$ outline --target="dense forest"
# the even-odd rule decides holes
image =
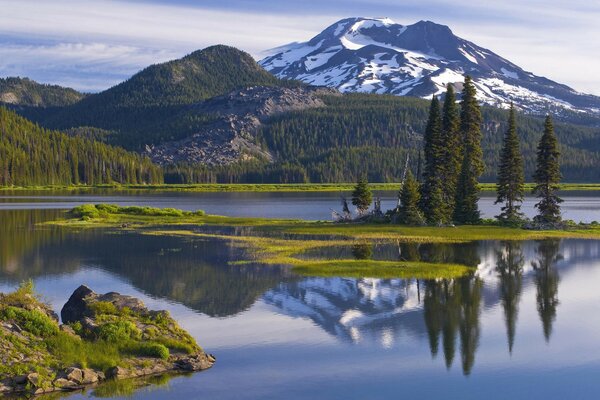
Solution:
[[[13,104],[13,105],[33,107],[58,107],[73,104],[83,99],[86,95],[75,90],[55,85],[41,84],[27,78],[10,77],[8,78],[0,78],[0,103]]]
[[[249,134],[258,145],[273,155],[274,163],[256,159],[213,167],[185,164],[165,166],[165,182],[172,183],[220,182],[227,183],[356,182],[366,171],[370,182],[400,181],[408,154],[412,170],[417,174],[422,168],[423,139],[427,121],[429,101],[417,98],[367,94],[323,95],[326,106],[276,115],[263,122],[258,132]],[[199,105],[203,101],[240,87],[257,85],[276,86],[295,86],[299,82],[279,80],[264,70],[246,53],[228,46],[213,46],[173,61],[148,67],[124,82],[103,92],[86,96],[73,104],[72,92],[25,80],[16,80],[34,98],[39,91],[65,98],[40,104],[26,100],[26,94],[20,95],[24,102],[11,104],[22,115],[47,128],[62,130],[73,136],[97,140],[143,154],[147,146],[180,140],[197,133],[220,117],[218,112],[204,112]],[[600,129],[590,120],[588,126],[557,122],[555,128],[560,145],[562,178],[566,182],[600,182]],[[499,163],[503,135],[507,127],[508,111],[489,107],[482,107],[482,148],[485,165],[481,181],[494,183]],[[543,118],[517,113],[518,135],[523,156],[525,181],[532,181],[535,165],[535,150],[544,128]]]
[[[257,140],[264,148],[269,149],[279,161],[274,164],[256,162],[209,168],[202,166],[180,165],[167,168],[165,181],[175,183],[208,182],[342,182],[357,181],[365,172],[370,182],[400,181],[408,153],[413,171],[417,171],[428,114],[429,102],[421,99],[386,95],[349,94],[342,96],[324,96],[327,107],[283,114],[272,118],[259,132]],[[561,146],[561,170],[565,181],[578,182],[600,182],[600,129],[558,122],[555,127]],[[503,135],[507,127],[508,111],[482,106],[483,124],[482,129],[483,135],[482,144],[485,167],[481,180],[485,182],[495,182]],[[530,181],[535,168],[535,150],[544,128],[544,119],[518,114],[518,133],[524,160],[526,181]]]
[[[80,184],[127,183],[162,183],[162,171],[148,159],[122,149],[79,137],[72,137],[60,132],[46,130],[0,106],[0,186],[23,185]]]

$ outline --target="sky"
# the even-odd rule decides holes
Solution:
[[[447,25],[459,36],[491,50],[528,71],[568,85],[581,92],[600,95],[600,2],[588,0],[369,0],[137,0],[0,0],[0,77],[15,76],[27,77],[43,83],[58,84],[89,92],[101,91],[126,79],[146,66],[180,57],[193,51],[215,44],[227,44],[246,51],[259,60],[265,50],[295,41],[306,41],[339,19],[350,17],[388,17],[398,23],[407,25],[424,19]]]

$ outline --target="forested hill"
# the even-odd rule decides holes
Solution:
[[[250,55],[232,47],[217,45],[194,52],[180,59],[150,66],[142,70],[127,80],[105,91],[91,95],[74,105],[49,113],[34,113],[30,115],[46,126],[58,129],[64,129],[81,126],[90,126],[117,131],[125,136],[137,126],[142,125],[148,120],[157,121],[172,114],[184,106],[223,94],[236,88],[257,85],[267,86],[278,85],[297,85],[298,83],[281,81],[260,67]]]
[[[72,89],[54,85],[49,85],[41,84],[27,78],[10,77],[8,78],[0,78],[0,103],[15,106],[38,107],[58,107],[73,104],[83,99],[86,95]]]
[[[165,180],[176,182],[205,181],[235,182],[267,182],[271,181],[308,182],[354,182],[366,172],[371,182],[399,181],[403,174],[407,153],[410,157],[412,170],[416,173],[428,112],[429,102],[421,99],[386,95],[348,94],[343,96],[322,96],[326,106],[282,114],[274,117],[264,124],[255,139],[274,156],[275,164],[241,163],[211,169],[195,166],[167,170]],[[561,169],[565,181],[576,182],[600,182],[600,128],[595,128],[557,122],[556,130],[561,146]],[[483,107],[483,140],[482,144],[486,166],[482,180],[488,182],[494,182],[503,137],[508,119],[508,111],[489,107]],[[526,180],[530,181],[534,170],[536,146],[543,131],[543,119],[519,114],[517,121],[521,147],[524,156]]]
[[[71,137],[63,133],[44,129],[19,116],[3,107],[0,107],[0,186],[53,185],[120,183],[162,183],[162,171],[148,159],[122,149],[79,137]]]

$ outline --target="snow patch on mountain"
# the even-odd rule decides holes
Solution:
[[[406,26],[396,23],[388,18],[348,18],[337,22],[307,42],[294,43],[267,51],[260,63],[264,68],[283,79],[298,79],[309,84],[335,87],[344,92],[360,92],[414,96],[425,98],[444,93],[447,84],[453,84],[460,90],[466,74],[471,75],[479,91],[479,100],[486,104],[507,108],[512,102],[523,110],[533,113],[555,112],[562,110],[597,114],[600,107],[600,98],[578,92],[566,86],[528,72],[487,49],[454,35],[448,27],[428,21],[422,21]]]

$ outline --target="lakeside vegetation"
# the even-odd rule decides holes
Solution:
[[[280,219],[230,217],[207,215],[202,212],[187,212],[140,207],[121,207],[101,204],[80,206],[73,209],[66,218],[48,222],[48,224],[75,229],[111,228],[137,232],[149,235],[201,237],[208,237],[231,241],[249,249],[249,258],[238,263],[255,263],[271,265],[290,265],[296,273],[314,276],[362,276],[387,278],[394,277],[454,277],[468,273],[471,267],[460,264],[437,263],[417,261],[391,261],[367,259],[306,259],[301,256],[309,250],[334,246],[360,245],[367,243],[462,243],[479,240],[501,240],[508,241],[549,239],[554,238],[573,238],[600,239],[600,224],[579,225],[575,224],[564,230],[533,230],[495,225],[468,225],[453,227],[420,226],[416,227],[394,224],[368,223],[342,223]],[[227,227],[244,229],[222,232]]]
[[[147,375],[153,372],[163,372],[173,369],[170,364],[187,355],[204,354],[193,338],[176,323],[167,312],[148,311],[143,304],[136,299],[114,293],[100,296],[92,292],[81,291],[82,286],[73,295],[80,293],[86,294],[77,305],[81,318],[72,318],[60,326],[57,316],[48,305],[42,302],[34,290],[32,282],[28,280],[12,293],[0,294],[0,348],[4,349],[0,357],[0,394],[11,392],[43,393],[58,390],[68,390],[112,378]],[[62,317],[66,319],[65,306]]]
[[[89,191],[98,190],[131,191],[182,192],[308,192],[350,192],[354,190],[355,183],[309,183],[287,184],[220,184],[216,183],[200,184],[110,184],[88,185],[44,185],[22,186],[0,186],[0,193],[12,191]],[[591,192],[600,191],[600,183],[560,183],[557,190],[564,192],[577,191]],[[371,182],[367,185],[373,192],[380,191],[397,192],[402,184],[398,182],[381,183]],[[479,187],[481,192],[494,192],[497,187],[495,183],[480,183]],[[524,183],[525,192],[531,192],[536,185],[533,183]]]

